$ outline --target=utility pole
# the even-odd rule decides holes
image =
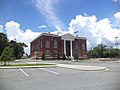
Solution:
[[[116,43],[115,43],[118,55],[118,59],[119,59],[119,55],[118,44],[118,40],[117,42],[118,37],[115,37],[116,41]]]

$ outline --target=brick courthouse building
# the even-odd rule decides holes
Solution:
[[[30,57],[32,58],[36,58],[36,57],[40,59],[42,58],[42,54],[44,53],[46,58],[50,58],[52,59],[53,57],[57,57],[58,53],[61,59],[62,57],[62,55],[65,54],[67,58],[68,57],[72,57],[72,58],[76,56],[76,55],[80,58],[86,58],[87,54],[86,56],[87,51],[86,42],[86,38],[84,37],[74,37],[73,35],[69,34],[70,33],[60,36],[56,34],[47,33],[43,33],[31,42],[30,53]]]

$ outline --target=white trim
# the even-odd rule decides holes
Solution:
[[[68,33],[61,36],[62,41],[63,40],[67,40],[70,41],[70,40],[74,41],[75,37],[72,35]]]

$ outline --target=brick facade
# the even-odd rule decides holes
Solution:
[[[42,54],[44,53],[46,58],[51,58],[51,59],[55,57],[57,57],[57,56],[59,52],[59,54],[62,59],[63,52],[64,54],[66,50],[66,56],[71,56],[75,57],[75,55],[78,55],[80,59],[81,58],[86,58],[87,49],[86,44],[86,38],[80,37],[74,38],[74,40],[70,42],[70,40],[67,40],[65,41],[66,45],[64,45],[64,39],[63,41],[62,36],[57,35],[48,33],[42,33],[42,34],[31,42],[30,51],[30,57],[32,58],[36,58],[36,57],[40,59],[42,58]],[[71,51],[71,46],[72,46],[72,50]],[[70,34],[67,35],[70,36]],[[63,49],[66,48],[65,50]],[[71,54],[72,51],[72,56]],[[72,42],[72,45],[71,44]]]

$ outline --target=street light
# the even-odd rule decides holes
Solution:
[[[76,35],[76,39],[78,37],[77,33],[80,31],[76,31],[74,32]]]

